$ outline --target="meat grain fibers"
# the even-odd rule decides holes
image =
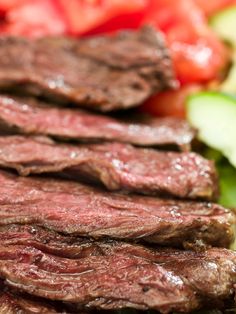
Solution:
[[[190,127],[186,121],[174,117],[162,118],[146,118],[141,121],[134,119],[129,120],[129,123],[124,121],[74,108],[62,108],[31,98],[2,95],[0,97],[0,124],[3,132],[13,132],[27,134],[44,135],[65,140],[75,140],[83,142],[108,141],[114,141],[133,144],[139,146],[171,147],[186,151],[190,149],[192,140],[195,139],[196,131]]]
[[[53,237],[54,244],[42,242],[42,233],[48,234],[46,230],[40,231],[32,226],[28,228],[28,239],[26,239],[27,231],[23,226],[10,226],[7,234],[10,238],[3,240],[0,246],[0,275],[7,285],[33,295],[52,300],[63,301],[92,309],[112,309],[133,308],[145,310],[154,309],[164,313],[169,313],[175,311],[187,312],[206,307],[221,307],[234,298],[236,278],[236,253],[225,249],[213,248],[202,252],[184,251],[169,249],[150,249],[137,245],[120,242],[93,242],[82,243],[71,240],[67,241],[67,252],[60,246],[62,236],[51,233],[48,238]],[[58,240],[60,248],[56,255],[47,252],[47,247],[54,246]],[[71,252],[77,252],[77,257],[67,256]],[[40,250],[34,243],[39,243],[43,243]],[[2,238],[2,229],[0,234]]]
[[[197,202],[163,199],[133,195],[125,195],[108,192],[101,189],[73,182],[50,179],[23,178],[0,171],[0,224],[4,226],[10,223],[25,224],[33,224],[46,227],[64,234],[76,235],[81,237],[124,239],[132,241],[142,241],[182,247],[211,245],[228,247],[234,238],[234,229],[235,217],[232,212],[216,204],[204,202]]]
[[[26,175],[38,173],[63,173],[75,180],[85,179],[91,182],[102,183],[108,190],[120,190],[140,193],[150,195],[167,195],[182,198],[214,200],[218,195],[218,180],[214,163],[195,153],[161,152],[156,150],[136,148],[128,144],[116,143],[110,143],[83,145],[65,145],[52,142],[46,138],[19,136],[0,136],[0,166],[17,170],[22,175]]]

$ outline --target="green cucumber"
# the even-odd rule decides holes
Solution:
[[[210,25],[217,34],[223,39],[228,42],[233,46],[236,46],[236,6],[233,6],[221,11],[215,15],[210,19]]]
[[[222,93],[214,92],[200,92],[189,97],[187,103],[187,117],[191,125],[198,129],[199,133],[199,139],[209,146],[221,152],[230,162],[236,168],[236,98]]]

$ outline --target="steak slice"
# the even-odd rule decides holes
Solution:
[[[127,123],[105,116],[93,114],[85,111],[73,109],[58,108],[52,105],[51,106],[32,98],[23,98],[1,95],[0,98],[0,120],[3,131],[11,131],[26,134],[47,135],[62,139],[69,139],[89,142],[94,141],[114,141],[134,144],[140,146],[163,146],[170,145],[185,150],[189,150],[191,143],[195,136],[195,131],[190,127],[186,121],[171,117],[167,118],[160,118],[146,119],[142,124],[135,121]]]
[[[61,233],[85,237],[123,239],[134,241],[142,241],[181,247],[212,245],[217,246],[228,247],[234,238],[234,229],[235,217],[233,213],[216,204],[200,202],[194,202],[162,199],[133,195],[125,195],[106,192],[98,188],[61,180],[37,178],[23,178],[1,172],[0,179],[1,186],[0,191],[0,225],[5,226],[12,223],[21,224],[34,224],[38,226],[43,226]]]
[[[21,226],[10,226],[10,230],[6,231],[9,237],[13,237],[22,245],[10,244],[12,239],[1,242],[0,251],[0,276],[5,279],[7,285],[34,295],[50,299],[75,303],[89,308],[108,309],[119,309],[129,307],[140,309],[154,309],[164,313],[175,311],[188,312],[205,306],[214,308],[224,306],[228,301],[233,299],[235,293],[236,273],[236,252],[216,248],[201,252],[185,251],[170,249],[150,249],[137,245],[119,242],[92,242],[67,244],[71,251],[75,252],[77,247],[78,256],[67,258],[46,253],[42,250],[36,248],[22,237],[21,232],[25,233]],[[37,228],[31,226],[30,237],[40,241]],[[43,248],[52,244],[42,242]],[[61,241],[61,235],[60,239],[55,236],[54,242]],[[18,233],[19,239],[15,238]],[[65,251],[61,249],[63,255]]]
[[[46,139],[21,136],[2,136],[0,139],[0,166],[16,169],[22,175],[27,175],[35,173],[62,172],[76,180],[85,179],[91,181],[102,183],[110,190],[122,190],[154,195],[169,195],[181,198],[190,198],[194,199],[198,198],[210,200],[215,199],[218,193],[218,185],[216,171],[213,163],[194,153],[162,152],[147,149],[135,148],[127,144],[117,143],[109,143],[85,145],[64,145],[50,142]]]
[[[160,33],[149,27],[145,27],[139,31],[134,32],[130,31],[119,33],[114,36],[104,36],[78,40],[70,38],[54,38],[38,39],[33,41],[16,37],[1,37],[0,42],[0,86],[2,90],[15,88],[28,94],[41,95],[61,101],[74,103],[80,106],[102,111],[106,111],[137,106],[147,99],[151,95],[164,89],[173,87],[175,83],[171,60],[165,43]]]
[[[53,306],[45,304],[44,302],[35,301],[25,297],[15,295],[9,292],[3,292],[1,293],[0,294],[0,313],[3,314],[38,314],[36,313],[43,314],[63,313],[67,313],[64,311],[59,310],[61,311],[56,310]]]
[[[5,279],[7,284],[13,287],[34,295],[55,300],[78,303],[89,308],[114,309],[126,308],[127,307],[141,309],[156,309],[163,313],[167,313],[174,310],[189,311],[198,306],[198,301],[193,289],[186,284],[180,277],[169,271],[160,265],[142,259],[124,255],[98,256],[91,256],[81,259],[68,259],[46,254],[39,250],[30,247],[18,246],[5,247],[0,245],[0,276]]]

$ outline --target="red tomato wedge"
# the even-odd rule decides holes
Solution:
[[[66,32],[66,25],[64,20],[57,8],[54,4],[54,0],[36,0],[32,1],[28,0],[24,0],[18,1],[16,5],[13,5],[14,1],[10,0],[9,6],[11,2],[12,6],[6,13],[5,18],[5,24],[1,24],[1,31],[5,33],[14,35],[35,36],[62,34]],[[4,3],[0,0],[0,9],[4,10]]]
[[[157,95],[153,96],[144,103],[139,109],[143,112],[147,112],[153,115],[158,116],[172,116],[181,118],[185,118],[186,111],[185,109],[185,105],[187,97],[193,93],[199,91],[202,87],[199,85],[185,85],[178,89],[179,90],[169,91],[163,92]]]
[[[217,78],[221,70],[226,64],[228,55],[225,47],[212,31],[209,28],[204,14],[200,8],[191,0],[150,0],[149,6],[143,23],[150,23],[161,29],[165,33],[167,41],[171,50],[173,60],[177,75],[181,83],[200,82],[205,82]]]
[[[202,0],[194,0],[194,1],[204,12],[207,16],[210,16],[223,9],[229,6],[236,5],[236,0],[208,0],[210,1]]]
[[[137,11],[124,14],[114,17],[95,28],[91,29],[83,35],[94,35],[103,33],[107,33],[117,31],[123,29],[137,29],[139,28],[144,17],[144,13],[146,13],[142,10],[138,11]]]
[[[0,10],[2,11],[6,11],[17,7],[18,6],[22,5],[25,2],[27,2],[27,0],[0,0]]]
[[[228,51],[220,41],[212,34],[208,33],[203,37],[198,38],[195,43],[173,42],[170,45],[171,50],[175,69],[178,77],[181,83],[200,82],[206,82],[211,80],[221,78],[221,71],[225,66],[227,62],[228,58]]]
[[[176,28],[177,27],[178,40],[182,36],[184,36],[183,40],[186,34],[189,34],[189,30],[191,33],[197,29],[202,28],[205,23],[205,18],[203,13],[195,4],[192,0],[177,0],[179,1],[171,0],[148,0],[148,4],[146,8],[146,13],[144,23],[151,23],[156,26],[163,30],[165,33]],[[190,26],[190,29],[184,29],[186,25]]]
[[[57,0],[56,2],[65,15],[68,27],[70,33],[75,34],[82,34],[88,32],[113,19],[121,16],[120,20],[115,21],[116,25],[115,26],[113,20],[109,25],[101,30],[101,32],[107,32],[107,31],[120,29],[130,26],[125,24],[129,19],[132,24],[133,12],[142,13],[146,5],[148,0],[80,0]],[[129,13],[131,15],[129,18]]]
[[[79,35],[87,33],[104,33],[120,29],[129,28],[139,28],[145,12],[144,9],[147,5],[148,0],[68,0],[0,0],[0,14],[3,19],[0,30],[5,33],[18,35],[31,36],[36,36],[54,34],[61,34],[66,33],[68,34]]]

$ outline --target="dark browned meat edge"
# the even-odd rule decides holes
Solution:
[[[227,249],[214,248],[199,252],[157,248],[153,249],[137,245],[114,241],[94,241],[60,235],[42,228],[31,226],[10,225],[0,229],[1,244],[0,257],[0,274],[9,286],[31,294],[53,300],[63,300],[67,302],[77,303],[88,308],[109,309],[116,309],[128,307],[140,309],[155,309],[164,313],[175,311],[187,312],[204,307],[222,307],[234,299],[236,278],[236,253]]]
[[[190,151],[191,143],[197,132],[191,128],[186,121],[174,117],[162,118],[153,118],[149,117],[141,120],[133,119],[126,121],[119,120],[106,116],[95,114],[78,109],[60,108],[52,104],[50,105],[33,98],[27,98],[5,95],[0,95],[0,118],[1,128],[3,132],[43,135],[47,135],[64,140],[75,140],[84,142],[107,141],[113,141],[129,143],[139,146],[154,146],[179,148],[181,150]]]
[[[72,103],[84,107],[102,111],[130,108],[141,104],[150,96],[164,89],[174,87],[175,83],[172,64],[168,50],[161,34],[149,26],[137,31],[120,32],[115,36],[104,36],[78,40],[66,38],[48,38],[33,40],[29,40],[17,37],[0,37],[0,86],[2,90],[10,90],[14,88],[36,96],[42,95],[50,99]]]
[[[18,171],[19,174],[26,175],[37,173],[64,173],[68,176],[76,180],[80,180],[84,178],[91,182],[102,183],[108,190],[118,190],[134,192],[150,195],[166,195],[182,198],[215,200],[218,195],[218,186],[216,170],[213,162],[205,159],[196,153],[161,152],[156,150],[136,148],[128,144],[116,143],[66,145],[51,142],[46,138],[41,138],[11,135],[13,136],[0,136],[0,166],[8,168],[12,168]]]

